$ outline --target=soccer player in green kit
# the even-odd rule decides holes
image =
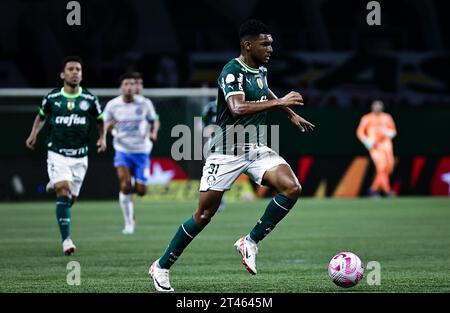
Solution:
[[[274,229],[277,223],[283,219],[295,204],[301,192],[301,187],[293,171],[283,158],[261,142],[260,138],[263,131],[267,112],[273,109],[280,109],[284,111],[293,124],[303,131],[313,130],[314,126],[291,110],[289,106],[303,105],[303,99],[299,93],[292,91],[280,99],[267,86],[267,69],[262,65],[268,63],[273,51],[272,46],[273,39],[265,25],[258,20],[249,20],[241,25],[239,33],[241,52],[240,56],[228,62],[224,67],[218,79],[217,124],[222,131],[217,131],[211,141],[211,153],[205,162],[200,185],[199,205],[193,215],[180,226],[162,256],[152,263],[148,270],[157,291],[168,292],[173,290],[169,278],[169,270],[195,236],[199,234],[210,221],[218,208],[224,192],[230,189],[233,183],[241,173],[246,173],[254,182],[274,188],[278,193],[271,201],[263,214],[249,234],[238,239],[234,246],[241,256],[243,264],[250,274],[256,274],[256,255],[258,251],[257,244]],[[240,126],[253,126],[256,131],[249,133],[244,142],[233,142],[233,138],[237,133],[231,134],[233,127]],[[246,152],[238,156],[239,152]]]
[[[97,144],[99,153],[104,152],[106,147],[101,106],[97,97],[80,86],[82,78],[82,62],[79,57],[71,56],[64,60],[60,76],[65,86],[53,90],[44,97],[38,113],[34,121],[31,132],[26,141],[26,146],[33,151],[39,133],[47,120],[49,124],[49,133],[46,141],[48,149],[47,166],[50,183],[56,193],[56,216],[62,238],[63,251],[65,255],[70,255],[75,252],[76,247],[70,237],[71,216],[70,209],[78,196],[88,167],[88,140],[92,122],[91,118],[97,121],[99,138]]]

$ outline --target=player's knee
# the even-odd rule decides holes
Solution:
[[[144,188],[140,188],[136,190],[136,192],[139,196],[143,196],[146,195],[147,190]]]
[[[292,199],[296,199],[300,196],[302,188],[300,184],[298,183],[293,183],[286,187],[283,193],[288,197]]]
[[[56,186],[55,184],[55,192],[57,196],[66,196],[66,197],[70,196],[70,186],[67,184],[60,184],[62,185],[57,184]]]
[[[195,214],[194,215],[195,222],[200,226],[204,227],[205,226],[210,222],[214,214],[209,210],[197,210]]]
[[[132,189],[131,182],[127,181],[122,181],[120,184],[120,188],[122,193],[126,194],[130,194],[132,191]]]
[[[204,210],[202,214],[199,217],[202,224],[207,224],[211,221],[213,214],[208,210]]]

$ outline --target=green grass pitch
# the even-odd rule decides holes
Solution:
[[[258,273],[255,277],[246,272],[233,245],[236,239],[249,231],[262,213],[268,200],[228,203],[225,212],[217,214],[210,225],[194,240],[171,270],[171,282],[176,291],[187,292],[450,292],[450,200],[446,198],[406,198],[375,200],[369,199],[339,200],[338,199],[301,199],[292,211],[260,245],[260,252],[257,259]],[[121,235],[122,217],[117,201],[80,202],[72,210],[72,237],[78,249],[75,256],[63,256],[52,202],[24,203],[0,203],[0,292],[155,292],[146,273],[152,261],[162,253],[175,230],[194,210],[196,202],[138,202],[136,206],[137,226],[135,235],[129,236]],[[365,264],[377,260],[381,266],[381,285],[368,285],[366,277],[356,287],[345,289],[335,286],[327,277],[327,265],[332,256],[341,251],[351,251],[359,255]],[[73,287],[66,283],[67,263],[73,260],[79,262],[81,267],[81,284]]]

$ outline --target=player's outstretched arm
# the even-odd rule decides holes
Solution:
[[[301,132],[313,131],[315,127],[315,125],[311,123],[302,117],[291,110],[294,113],[290,117],[291,122],[299,128]]]
[[[286,113],[293,124],[297,126],[302,132],[314,130],[315,126],[315,125],[311,123],[299,115],[294,112],[291,108],[285,106],[279,108]],[[269,98],[270,100],[274,99],[278,99],[278,98],[269,88]],[[302,99],[302,105],[304,104]]]
[[[34,120],[33,126],[29,136],[26,140],[26,147],[32,150],[34,150],[34,146],[36,142],[38,134],[44,125],[46,120],[46,117],[44,117],[39,114],[37,114]]]
[[[230,96],[227,100],[228,106],[234,118],[235,117],[241,117],[258,113],[266,111],[272,109],[280,107],[287,107],[293,105],[303,105],[303,100],[299,93],[292,91],[286,95],[282,98],[280,98],[264,101],[245,101],[245,94],[238,94]]]

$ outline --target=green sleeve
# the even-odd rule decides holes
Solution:
[[[96,95],[94,99],[91,103],[90,114],[98,120],[104,119],[103,118],[103,113],[99,99]]]
[[[45,117],[51,112],[51,104],[47,96],[47,95],[43,97],[41,104],[39,107],[39,112],[38,112],[40,116]]]
[[[229,97],[233,95],[240,94],[245,94],[243,88],[244,74],[240,67],[231,65],[224,68],[219,78],[219,84],[221,87],[225,100]]]

